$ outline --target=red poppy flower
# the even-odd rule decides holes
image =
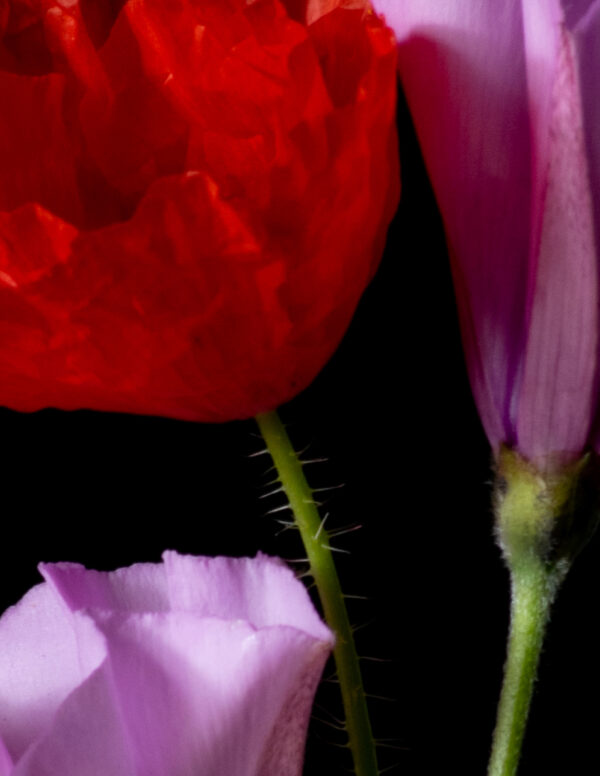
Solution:
[[[7,0],[0,10],[0,404],[23,411],[49,406],[135,412],[214,421],[250,416],[283,403],[309,383],[334,350],[376,265],[398,196],[394,121],[395,47],[392,34],[362,0]]]

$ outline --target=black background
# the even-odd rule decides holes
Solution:
[[[336,541],[352,554],[337,556],[345,591],[368,598],[349,602],[352,621],[365,626],[356,633],[360,653],[381,660],[364,662],[367,691],[392,700],[371,699],[375,734],[392,746],[381,750],[381,766],[404,775],[456,772],[464,776],[484,775],[502,670],[508,606],[507,577],[492,539],[490,451],[473,405],[464,368],[442,228],[403,101],[399,111],[404,196],[379,273],[371,285],[338,352],[309,389],[280,411],[298,449],[310,445],[307,456],[329,459],[306,469],[314,486],[346,485],[325,495],[330,528],[359,523],[363,528]],[[277,503],[259,499],[267,490],[267,456],[248,457],[262,447],[253,421],[207,426],[155,418],[48,410],[28,416],[0,409],[3,530],[1,604],[7,607],[38,581],[37,562],[71,560],[107,570],[138,561],[157,561],[166,547],[197,554],[253,555],[258,549],[292,559],[302,555],[298,537],[291,530],[278,535],[279,525],[264,512]],[[597,635],[600,544],[596,539],[577,561],[559,596],[544,653],[520,775],[585,774],[599,771],[600,640]],[[349,766],[348,754],[333,745],[341,739],[324,721],[339,713],[335,684],[325,683],[320,693],[309,738],[306,773],[342,774]]]

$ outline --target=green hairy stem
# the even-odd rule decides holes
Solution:
[[[306,480],[302,465],[276,412],[257,415],[256,420],[271,455],[303,541],[310,567],[328,624],[336,634],[334,657],[343,701],[349,745],[353,757],[356,776],[377,776],[378,772],[376,754],[360,669],[351,627],[327,535],[313,497],[313,493]]]

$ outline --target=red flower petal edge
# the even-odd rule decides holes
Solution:
[[[0,404],[27,412],[46,406],[144,413],[207,421],[247,417],[284,403],[311,381],[335,349],[378,262],[399,194],[395,126],[395,42],[381,21],[363,1],[130,0],[126,3],[92,0],[9,0],[0,15]]]

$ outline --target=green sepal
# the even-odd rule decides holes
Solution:
[[[564,576],[574,558],[587,543],[594,532],[600,519],[600,461],[594,453],[587,453],[578,460],[562,467],[538,468],[509,447],[502,447],[498,456],[494,494],[496,521],[496,536],[508,566],[532,556],[554,569],[559,577]]]

